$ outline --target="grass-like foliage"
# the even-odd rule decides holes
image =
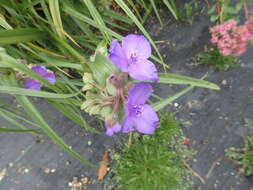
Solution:
[[[219,52],[218,48],[214,47],[216,48],[211,48],[199,54],[197,57],[199,63],[204,65],[208,65],[213,67],[221,71],[225,71],[238,65],[238,63],[236,57],[232,55],[226,56],[221,55]]]
[[[181,190],[188,189],[191,183],[188,179],[189,171],[185,169],[184,164],[191,156],[193,154],[181,143],[183,138],[179,124],[170,114],[163,114],[161,117],[161,121],[159,127],[154,135],[147,135],[135,137],[131,146],[128,145],[124,147],[122,154],[115,159],[115,167],[112,171],[116,174],[114,178],[114,183],[116,183],[116,189],[127,190],[166,190]]]
[[[233,147],[227,150],[227,156],[234,160],[238,164],[242,167],[241,171],[244,172],[245,175],[251,178],[252,182],[253,180],[253,121],[248,119],[246,119],[245,122],[245,126],[248,127],[249,131],[248,135],[244,138],[244,146],[243,148],[237,149]]]

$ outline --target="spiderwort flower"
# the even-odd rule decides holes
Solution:
[[[110,60],[123,72],[128,72],[130,76],[131,77],[138,80],[150,80],[154,82],[158,82],[157,70],[154,64],[150,61],[148,59],[151,55],[151,46],[146,38],[142,35],[140,35],[130,34],[122,39],[122,47],[117,40],[113,40],[109,50],[110,55],[109,56]]]
[[[147,134],[153,134],[158,124],[159,120],[159,119],[156,113],[150,105],[146,104],[145,103],[150,96],[152,92],[152,88],[150,84],[143,82],[141,82],[136,84],[129,90],[127,103],[125,107],[125,117],[123,121],[122,128],[122,132],[126,132],[133,131],[135,128],[138,132],[142,133]]]
[[[57,81],[56,80],[55,76],[52,72],[48,72],[45,67],[41,65],[36,65],[38,66],[33,66],[31,69],[36,73],[42,77],[49,82],[53,84]],[[28,89],[35,90],[37,91],[41,89],[42,85],[40,82],[34,79],[29,79],[24,82],[24,87]]]

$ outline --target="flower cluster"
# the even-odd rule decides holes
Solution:
[[[119,82],[120,80],[115,76],[111,81],[117,90],[116,96],[115,97],[116,103],[114,103],[113,113],[105,119],[106,129],[105,135],[111,136],[115,133],[120,131],[126,133],[131,131],[136,130],[141,133],[146,134],[153,134],[158,124],[159,119],[156,113],[151,106],[146,103],[152,92],[152,86],[145,82],[140,82],[126,88],[122,84],[122,79],[120,85]],[[109,50],[110,55],[109,56],[110,59],[122,72],[121,76],[127,73],[131,78],[139,80],[149,80],[153,82],[158,82],[157,70],[154,64],[147,59],[151,56],[151,47],[148,41],[144,36],[131,34],[127,36],[122,39],[122,47],[117,40],[113,40]],[[121,126],[119,123],[117,115],[115,112],[117,112],[119,107],[117,101],[123,104],[125,116],[124,117]],[[124,94],[126,90],[128,94],[127,94],[126,98]]]
[[[42,77],[49,82],[53,84],[57,81],[56,80],[55,76],[52,72],[48,72],[46,68],[45,67],[41,65],[36,65],[38,66],[34,66],[31,68],[33,72],[34,72]],[[24,87],[28,89],[39,91],[41,89],[42,85],[40,82],[34,79],[29,79],[24,82]]]
[[[250,18],[244,25],[238,26],[237,27],[237,22],[233,20],[228,21],[223,24],[215,26],[210,29],[211,35],[212,35],[211,40],[212,43],[217,45],[221,54],[225,56],[232,54],[234,54],[238,56],[245,52],[247,48],[248,41],[252,38],[253,38],[253,18]]]

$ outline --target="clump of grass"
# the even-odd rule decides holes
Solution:
[[[221,55],[219,52],[218,48],[214,47],[216,48],[211,48],[199,54],[197,57],[199,63],[204,65],[208,65],[213,67],[221,71],[225,71],[238,65],[238,63],[236,57],[232,55],[226,56]]]
[[[237,149],[233,147],[227,150],[226,151],[227,156],[232,159],[238,164],[241,166],[241,170],[240,171],[244,173],[246,177],[247,176],[250,177],[253,182],[253,121],[248,119],[246,119],[245,122],[246,128],[247,126],[249,130],[249,134],[244,138],[244,147],[242,148]]]
[[[190,171],[189,171],[184,167],[184,163],[191,158],[192,153],[182,143],[183,138],[179,124],[170,114],[163,114],[161,117],[161,121],[159,127],[154,135],[134,135],[133,142],[130,147],[127,144],[123,149],[122,154],[115,156],[115,164],[112,170],[114,174],[113,180],[114,186],[108,189],[134,190],[174,190],[187,190],[191,185],[189,178]]]

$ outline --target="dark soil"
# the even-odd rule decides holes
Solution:
[[[207,16],[200,16],[190,25],[183,23],[176,23],[168,18],[162,19],[167,22],[161,30],[158,22],[154,21],[149,24],[149,30],[155,40],[163,40],[159,47],[165,58],[165,62],[171,66],[170,72],[182,74],[199,78],[208,73],[206,80],[214,82],[220,86],[221,90],[217,91],[200,88],[196,88],[175,102],[179,103],[168,107],[167,111],[176,111],[178,119],[183,122],[188,121],[191,125],[183,126],[185,134],[190,140],[190,147],[198,151],[191,168],[205,180],[205,184],[201,183],[198,178],[194,177],[197,186],[200,186],[202,190],[249,190],[253,184],[238,171],[239,167],[225,157],[225,149],[233,146],[238,147],[242,146],[244,135],[248,132],[243,122],[245,118],[253,119],[253,48],[249,48],[247,53],[240,57],[240,66],[224,72],[215,71],[211,68],[194,64],[193,58],[199,53],[203,51],[205,45],[209,44],[210,35],[208,31],[211,24]],[[103,190],[103,182],[97,182],[97,169],[86,166],[74,159],[45,137],[39,139],[29,134],[14,134],[0,133],[0,190],[70,190],[69,184],[75,176],[80,180],[88,176],[89,181],[87,184],[88,190]],[[64,139],[73,149],[92,162],[97,164],[101,159],[104,151],[117,146],[120,142],[118,137],[109,137],[87,133],[82,127],[76,125],[43,101],[39,101],[39,108],[49,123]],[[156,85],[156,90],[161,96],[166,97],[179,91],[183,86],[174,85],[170,86]],[[12,127],[12,126],[0,118],[0,127]],[[8,97],[2,96],[7,102]]]
[[[197,54],[203,51],[206,45],[210,45],[209,41],[210,39],[209,28],[211,24],[208,16],[202,16],[195,19],[193,25],[178,23],[167,20],[166,26],[160,30],[158,23],[150,23],[150,30],[155,40],[163,41],[165,42],[160,44],[160,49],[165,58],[165,62],[171,65],[170,72],[200,78],[208,73],[206,80],[216,83],[222,88],[218,91],[200,88],[196,88],[167,108],[168,111],[176,111],[178,119],[183,122],[188,121],[192,125],[183,127],[185,134],[190,140],[190,147],[197,151],[194,161],[191,168],[205,180],[205,184],[202,184],[198,178],[195,178],[196,186],[203,190],[248,190],[253,187],[253,183],[242,174],[238,172],[239,167],[230,161],[225,155],[225,149],[232,147],[239,147],[243,146],[243,138],[247,133],[247,129],[244,125],[244,118],[253,119],[253,48],[248,48],[247,52],[239,58],[240,66],[229,70],[225,72],[220,72],[208,67],[196,64],[195,58]],[[159,85],[155,91],[160,93],[161,97],[165,97],[178,91],[182,88],[175,84],[169,88],[164,85]]]

